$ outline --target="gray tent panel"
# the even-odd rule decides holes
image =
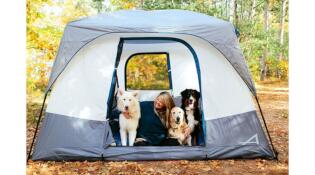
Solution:
[[[273,151],[271,149],[268,141],[258,119],[256,111],[251,111],[244,113],[235,115],[218,119],[206,121],[206,128],[207,134],[206,141],[207,147],[213,148],[208,155],[208,157],[215,158],[226,158],[242,156],[247,157],[253,157],[259,155],[259,154],[264,157],[274,157]]]
[[[256,111],[252,111],[244,113],[217,119],[207,121],[206,130],[211,135],[207,135],[206,141],[208,145],[226,146],[240,144],[240,145],[245,144],[255,143],[263,145],[268,145],[268,142],[266,138],[257,116]]]
[[[206,15],[194,12],[182,10],[160,10],[150,11],[134,10],[132,11],[120,11],[102,14],[97,16],[84,18],[83,19],[71,22],[66,26],[56,59],[54,63],[46,91],[49,90],[59,75],[65,68],[74,55],[86,44],[100,36],[111,33],[168,33],[192,35],[198,37],[207,41],[219,50],[224,55],[239,74],[255,96],[256,90],[241,50],[239,46],[238,40],[235,34],[235,28],[231,23]]]
[[[272,153],[269,148],[261,147],[257,145],[245,145],[247,146],[237,145],[239,146],[227,147],[210,147],[207,152],[207,159],[222,159],[241,158],[255,158],[260,157],[264,158],[273,159],[274,157]]]
[[[260,125],[255,111],[245,113],[224,118],[206,121],[207,133],[206,145],[189,147],[185,146],[156,146],[134,147],[107,147],[113,140],[108,122],[103,122],[80,119],[55,114],[47,113],[42,126],[42,129],[37,142],[32,159],[35,160],[125,160],[171,160],[188,159],[192,160],[203,159],[249,158],[259,157],[274,158],[273,153],[268,144]]]
[[[38,160],[42,159],[49,160],[78,160],[99,158],[104,149],[112,142],[112,138],[109,124],[107,122],[88,120],[70,117],[65,116],[51,113],[46,113],[45,117],[42,124],[42,128],[37,140],[32,158],[34,160]]]
[[[104,149],[103,158],[105,160],[184,160],[182,159],[189,160],[214,159],[244,158],[254,158],[258,157],[273,158],[267,151],[263,149],[256,145],[248,145],[244,146],[240,145],[239,146],[229,147],[208,147],[196,146],[192,147],[172,146],[161,146],[157,147],[151,146],[132,147],[128,148],[120,147],[108,147],[105,151]]]
[[[155,147],[150,146],[140,147],[130,147],[126,148],[122,147],[109,147],[103,151],[104,159],[109,160],[165,160],[172,159],[176,160],[187,159],[193,160],[204,159],[216,159],[239,158],[253,158],[257,157],[274,158],[274,156],[258,120],[257,115],[255,111],[245,113],[214,120],[206,121],[207,132],[206,134],[207,138],[213,138],[211,139],[206,139],[206,146],[197,146],[191,147],[183,146],[167,147],[163,146]]]

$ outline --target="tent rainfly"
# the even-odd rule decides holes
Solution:
[[[254,99],[259,104],[254,85],[236,36],[234,27],[231,23],[209,16],[195,12],[180,10],[157,10],[153,11],[134,10],[130,11],[118,11],[85,18],[70,22],[66,25],[56,58],[54,62],[45,95],[45,99],[50,94],[42,125],[31,156],[35,135],[29,153],[29,157],[33,160],[154,160],[177,159],[207,159],[250,158],[260,157],[267,158],[277,158],[273,146],[264,120],[262,126],[257,114]],[[168,76],[171,83],[169,91],[175,99],[180,98],[180,92],[187,88],[197,89],[201,94],[200,105],[202,116],[202,125],[204,144],[197,146],[137,146],[129,147],[109,146],[114,141],[108,118],[111,113],[117,87],[126,88],[126,66],[131,56],[140,53],[164,53],[168,55],[168,71],[172,73]],[[140,90],[140,102],[152,101],[161,90]],[[44,108],[43,106],[38,121],[40,121]],[[37,133],[39,122],[35,133]]]

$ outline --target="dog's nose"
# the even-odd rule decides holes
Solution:
[[[179,122],[180,120],[179,116],[178,118],[177,116],[176,121]]]
[[[194,101],[191,99],[189,99],[189,102],[192,103]]]
[[[125,106],[125,110],[128,110],[128,106]]]

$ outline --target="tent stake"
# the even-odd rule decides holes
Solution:
[[[268,137],[270,141],[270,142],[274,155],[277,161],[278,159],[278,153],[275,148],[272,141],[267,125],[262,111],[258,98],[257,94],[255,95],[254,95],[260,111],[263,121],[265,127],[267,132]]]
[[[40,113],[38,117],[38,119],[35,132],[33,137],[31,145],[29,151],[27,159],[27,163],[29,159],[30,159],[33,146],[36,136],[39,126],[39,122],[40,123],[43,111],[46,99],[47,96],[49,91],[46,93],[45,94],[44,99],[42,105]]]

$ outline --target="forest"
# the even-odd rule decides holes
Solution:
[[[197,0],[193,1],[187,0],[156,0],[152,1],[148,0],[27,0],[26,4],[27,12],[27,38],[27,66],[26,70],[27,74],[27,93],[29,98],[40,96],[46,87],[52,65],[55,57],[57,53],[58,47],[65,25],[69,22],[76,19],[101,13],[125,9],[141,9],[145,10],[164,9],[182,9],[194,11],[202,13],[232,22],[235,26],[238,32],[239,41],[249,68],[255,81],[276,80],[282,80],[287,81],[288,77],[288,0]]]

